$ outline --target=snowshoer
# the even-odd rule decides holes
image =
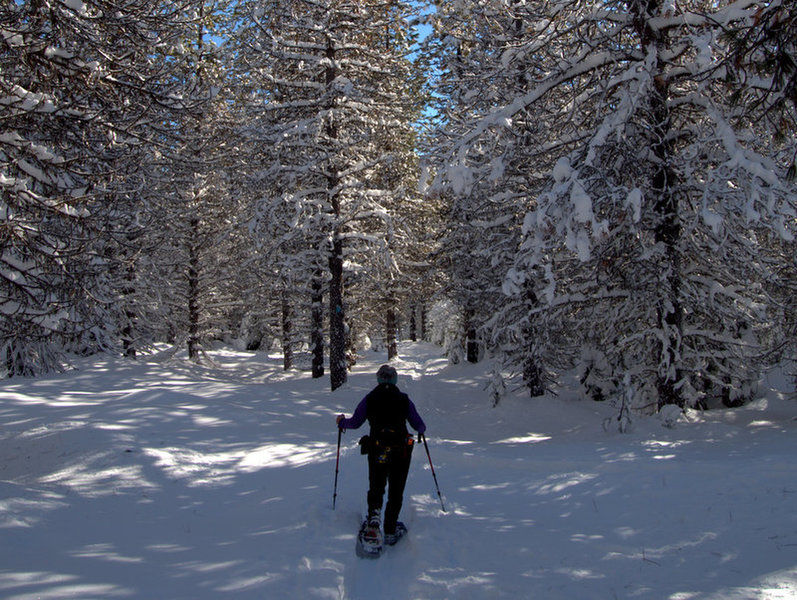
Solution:
[[[382,365],[376,373],[378,385],[362,399],[350,419],[338,414],[336,421],[340,430],[357,429],[368,419],[371,433],[360,441],[368,457],[369,489],[367,496],[368,513],[363,529],[366,536],[376,536],[372,543],[381,547],[380,519],[386,484],[388,491],[384,520],[384,542],[389,545],[395,544],[406,531],[406,527],[398,519],[403,501],[403,494],[409,470],[413,443],[413,439],[406,426],[407,421],[420,434],[425,432],[426,426],[409,397],[397,387],[397,370],[389,365]]]

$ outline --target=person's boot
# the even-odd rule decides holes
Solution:
[[[386,531],[384,534],[384,543],[390,546],[394,545],[407,533],[407,529],[403,522],[398,521],[393,532]]]
[[[374,548],[381,547],[383,540],[381,528],[381,520],[379,512],[369,512],[369,516],[363,526],[361,537],[363,544]]]

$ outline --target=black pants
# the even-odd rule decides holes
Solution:
[[[410,466],[412,448],[411,444],[388,449],[387,453],[373,452],[368,453],[369,479],[369,489],[367,497],[369,515],[380,512],[383,504],[383,500],[386,484],[388,487],[388,497],[384,519],[384,532],[390,534],[394,533],[403,501],[403,494]]]

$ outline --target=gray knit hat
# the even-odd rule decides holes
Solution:
[[[379,384],[391,384],[395,385],[397,382],[397,373],[396,369],[389,365],[382,365],[377,372],[376,376]]]

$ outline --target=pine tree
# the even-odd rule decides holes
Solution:
[[[516,119],[530,114],[542,128],[519,155],[525,157],[532,200],[523,222],[523,240],[503,289],[510,295],[504,310],[515,319],[506,319],[500,335],[535,340],[531,358],[559,372],[586,356],[595,365],[604,365],[606,386],[630,376],[640,404],[693,404],[711,396],[731,398],[757,377],[777,323],[764,290],[774,264],[759,260],[768,246],[793,240],[794,190],[785,177],[794,137],[776,138],[751,127],[753,116],[730,103],[723,62],[730,52],[718,24],[755,20],[756,8],[734,10],[705,2],[607,2],[599,7],[575,0],[569,2],[512,4],[512,15],[531,25],[521,38],[492,37],[507,70],[516,62],[535,67],[522,91],[489,88],[487,103],[461,119],[463,132],[450,147],[448,165],[440,177],[465,183],[463,190],[470,193],[485,172],[484,150]],[[523,365],[531,350],[525,342],[509,350],[513,363]],[[531,182],[535,172],[548,176],[544,188]],[[483,61],[488,74],[496,61]],[[506,4],[494,3],[495,11],[505,10]]]
[[[725,63],[733,91],[732,100],[745,108],[758,119],[769,123],[769,129],[781,143],[797,132],[797,5],[773,0],[762,4],[753,17],[739,21],[725,31],[730,50]],[[775,345],[773,360],[785,355],[794,361],[797,354],[797,293],[797,270],[795,242],[785,243],[778,240],[768,249],[774,269],[770,273],[767,288],[772,297],[772,305],[777,308],[774,312],[781,315],[783,342]],[[797,178],[797,152],[792,150],[790,158],[787,150],[784,160],[788,165],[787,177],[793,181]]]
[[[482,345],[491,353],[502,354],[518,341],[519,332],[510,337],[494,333],[492,323],[501,322],[503,277],[511,266],[520,238],[520,223],[540,182],[535,172],[541,162],[533,162],[532,143],[545,129],[544,119],[524,108],[500,120],[472,144],[464,146],[459,141],[469,134],[473,124],[501,106],[503,100],[528,93],[536,69],[540,68],[534,57],[522,54],[527,33],[537,23],[520,2],[488,2],[484,3],[441,3],[434,17],[436,34],[428,44],[440,70],[438,114],[441,122],[430,157],[439,182],[447,188],[444,194],[449,203],[447,232],[442,239],[438,256],[449,277],[449,294],[461,306],[467,359],[477,361]],[[528,365],[524,370],[529,388],[536,394],[542,389],[541,375]]]
[[[143,2],[118,8],[102,2],[4,2],[0,8],[0,95],[4,132],[0,138],[0,182],[2,186],[1,290],[0,327],[4,371],[10,375],[36,372],[57,367],[59,350],[66,348],[85,352],[114,346],[116,324],[113,305],[118,285],[108,274],[126,272],[116,268],[119,247],[137,236],[130,203],[138,172],[137,161],[151,144],[162,144],[174,115],[187,107],[177,81],[170,74],[175,63],[159,59],[191,16],[159,2]]]
[[[255,147],[266,146],[259,177],[262,198],[258,212],[269,217],[258,222],[265,237],[279,242],[289,252],[279,257],[280,270],[300,268],[307,287],[313,291],[313,314],[318,318],[318,299],[322,280],[328,295],[330,373],[332,390],[347,381],[348,286],[352,283],[350,265],[359,263],[357,258],[376,249],[388,250],[387,245],[378,241],[391,227],[391,214],[384,204],[398,199],[379,170],[396,159],[396,149],[385,143],[385,132],[405,124],[402,93],[396,77],[401,73],[403,47],[395,41],[408,11],[404,3],[379,0],[355,3],[327,0],[320,2],[239,3],[238,39],[241,46],[239,72],[246,82],[248,107],[254,117],[248,133]],[[296,265],[292,258],[298,253],[305,257],[302,265]],[[318,333],[314,333],[314,348],[319,350]],[[285,244],[299,244],[301,250]]]

